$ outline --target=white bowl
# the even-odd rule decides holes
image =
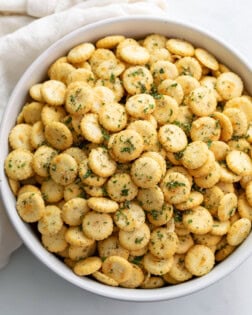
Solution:
[[[46,70],[55,59],[65,54],[75,45],[85,41],[94,41],[104,36],[116,33],[139,38],[151,33],[160,33],[170,37],[176,37],[183,38],[191,42],[196,46],[205,48],[215,55],[219,60],[241,76],[249,93],[252,94],[252,86],[248,84],[251,79],[251,69],[240,55],[221,40],[212,35],[193,26],[186,24],[173,22],[168,20],[157,18],[134,17],[132,18],[123,18],[111,19],[78,29],[58,41],[50,47],[34,61],[20,79],[13,92],[3,117],[0,132],[0,141],[1,145],[0,160],[2,166],[0,172],[0,189],[3,201],[10,219],[15,228],[25,244],[35,255],[41,261],[57,274],[71,283],[85,290],[104,296],[121,300],[136,301],[155,301],[172,299],[189,294],[204,288],[216,282],[228,274],[246,259],[252,252],[252,234],[226,260],[215,266],[213,270],[208,274],[200,278],[196,278],[187,282],[173,286],[165,287],[157,289],[130,289],[111,287],[102,284],[88,278],[78,277],[58,259],[54,255],[49,253],[41,244],[38,238],[30,226],[22,221],[18,215],[15,206],[15,199],[9,187],[7,179],[4,172],[4,160],[8,154],[8,135],[10,130],[15,124],[16,118],[27,97],[27,92],[30,86],[45,79]]]

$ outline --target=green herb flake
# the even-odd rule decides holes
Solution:
[[[157,233],[158,239],[161,240],[164,236],[158,229]]]
[[[171,87],[174,88],[172,87],[177,87],[178,84],[176,83],[174,83],[169,86]]]
[[[127,200],[123,203],[123,208],[125,208],[129,209],[130,207],[130,202],[131,201]]]
[[[141,262],[143,258],[143,256],[135,256],[130,262],[134,264],[139,265]]]
[[[135,244],[141,244],[141,243],[144,239],[144,237],[137,237],[135,240]]]
[[[64,122],[64,124],[69,125],[72,121],[72,117],[70,116],[68,117],[67,118]]]
[[[153,84],[151,88],[150,95],[155,99],[159,99],[163,98],[163,95],[159,93],[158,92],[157,87],[154,85]]]
[[[177,222],[182,222],[182,216],[181,212],[175,209],[174,211],[173,218],[174,216],[174,221]]]
[[[111,74],[109,79],[110,83],[114,84],[115,83],[115,79],[116,79],[115,75],[113,73]]]
[[[130,189],[122,189],[121,192],[121,196],[128,196],[129,190]]]
[[[74,95],[70,95],[70,101],[73,105],[75,103],[75,99]]]
[[[212,140],[210,138],[209,141],[208,139],[206,143],[208,147],[209,148],[210,148],[212,143]]]
[[[104,140],[108,141],[110,138],[110,134],[104,129],[100,130],[102,131],[102,133]]]
[[[152,217],[154,220],[158,220],[159,212],[160,211],[158,211],[154,209],[150,211],[150,213]]]
[[[56,171],[57,167],[56,164],[52,164],[51,166],[51,170],[54,171]]]
[[[86,173],[83,175],[83,179],[85,179],[92,175],[92,172],[89,168]]]
[[[166,187],[170,190],[178,187],[182,187],[186,186],[186,184],[182,182],[179,182],[175,180],[175,181],[168,182],[166,183]]]
[[[182,159],[184,154],[184,152],[182,151],[178,152],[173,153],[176,160],[178,160],[178,161]]]

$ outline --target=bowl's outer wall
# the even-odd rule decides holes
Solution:
[[[82,42],[91,41],[93,42],[104,36],[115,34],[122,34],[130,37],[141,38],[152,33],[159,33],[171,37],[183,38],[193,43],[195,46],[205,48],[218,58],[220,62],[230,67],[233,71],[238,73],[242,78],[248,91],[252,94],[252,88],[250,81],[252,76],[251,71],[251,67],[242,60],[240,55],[221,41],[204,31],[199,30],[198,28],[180,23],[157,18],[153,18],[135,17],[136,18],[122,18],[112,19],[76,30],[63,38],[47,49],[41,56],[37,58],[24,74],[18,83],[13,92],[6,109],[2,121],[0,132],[0,141],[1,145],[0,158],[1,165],[4,166],[4,160],[8,154],[8,135],[10,130],[15,124],[16,118],[26,100],[30,86],[46,79],[46,71],[55,59],[64,55],[74,46]],[[217,281],[228,274],[249,256],[252,251],[250,244],[252,241],[252,235],[227,259],[215,267],[208,275],[174,286],[149,290],[129,289],[109,287],[87,278],[82,278],[77,276],[67,267],[55,257],[42,247],[39,240],[32,230],[29,225],[24,223],[17,214],[15,207],[15,199],[9,187],[7,179],[4,172],[4,167],[0,168],[0,191],[8,214],[12,223],[28,248],[45,264],[56,273],[70,282],[82,288],[97,294],[112,298],[133,301],[154,301],[171,299],[192,293],[205,287]]]

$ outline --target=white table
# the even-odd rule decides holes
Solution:
[[[252,256],[229,276],[208,288],[192,295],[175,300],[155,303],[133,303],[117,301],[103,298],[77,288],[60,278],[39,262],[23,245],[19,250],[14,253],[8,266],[0,272],[0,315],[34,315],[51,314],[55,315],[76,314],[89,314],[96,315],[100,314],[121,315],[127,314],[138,315],[145,314],[194,315],[216,315],[220,314],[237,315],[252,315]],[[213,0],[209,1],[195,0],[169,0],[170,14],[172,18],[196,24],[205,28],[223,38],[230,44],[235,46],[249,60],[252,55],[252,21],[251,16],[252,4],[251,0]]]

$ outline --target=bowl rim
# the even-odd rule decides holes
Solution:
[[[66,272],[62,267],[58,269],[59,265],[55,259],[51,258],[52,254],[47,252],[40,243],[40,249],[36,251],[36,242],[31,238],[32,232],[27,228],[27,224],[20,219],[17,213],[14,215],[9,208],[9,203],[8,194],[5,194],[4,190],[9,189],[8,182],[3,170],[1,168],[0,179],[0,194],[8,216],[12,224],[25,244],[34,255],[50,269],[69,282],[79,287],[88,291],[102,296],[120,300],[140,302],[168,300],[191,294],[209,286],[226,276],[236,268],[252,254],[252,247],[250,251],[246,248],[247,240],[236,249],[229,260],[228,259],[219,264],[208,274],[202,277],[193,279],[175,286],[170,286],[162,288],[143,290],[110,287],[86,278],[84,279]],[[0,130],[0,142],[2,139],[3,131],[7,123],[7,118],[11,113],[12,106],[17,94],[39,63],[45,59],[47,55],[63,43],[68,42],[68,40],[81,34],[103,26],[109,24],[123,23],[128,21],[133,22],[144,21],[170,24],[191,30],[215,42],[233,55],[247,70],[251,72],[251,66],[241,53],[232,47],[223,40],[201,27],[189,23],[161,17],[156,17],[142,16],[134,15],[136,16],[111,18],[78,28],[63,37],[50,46],[31,63],[19,80],[14,89],[10,97],[7,105],[3,113]],[[0,151],[1,166],[5,157]]]

